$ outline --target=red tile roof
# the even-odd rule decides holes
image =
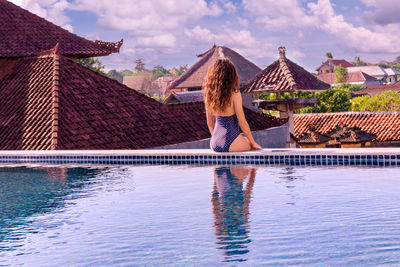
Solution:
[[[108,55],[112,53],[118,52],[122,44],[122,40],[116,43],[97,41],[93,42],[73,34],[62,28],[51,23],[46,20],[27,11],[5,0],[0,0],[0,58],[9,58],[33,56],[37,55],[42,51],[53,48],[57,43],[61,43],[61,54],[66,56],[81,57],[101,56]]]
[[[0,80],[0,149],[24,150],[77,149],[136,149],[147,148],[197,140],[209,137],[203,103],[188,103],[169,106],[162,104],[119,83],[83,67],[71,59],[58,55],[56,49],[38,57],[23,58],[15,61],[11,71]],[[253,130],[263,129],[281,125],[284,121],[268,116],[258,114],[246,109],[245,113]]]
[[[368,86],[365,88],[361,90],[353,92],[352,93],[353,96],[367,95],[374,96],[383,92],[384,91],[395,91],[400,93],[400,81],[394,84],[386,85],[372,86]]]
[[[338,125],[336,128],[326,134],[332,139],[334,139],[338,142],[343,143],[355,143],[371,141],[376,138],[376,136],[368,133],[356,127],[348,128],[350,127]]]
[[[322,135],[317,132],[316,132],[313,130],[308,130],[306,131],[300,135],[297,141],[300,144],[317,144],[324,143],[329,141],[329,137]]]
[[[339,125],[343,125],[351,128],[356,127],[365,132],[377,136],[374,140],[379,142],[388,141],[400,141],[400,112],[346,112],[342,113],[329,113],[307,114],[294,114],[294,122],[295,136],[298,137],[305,133],[309,127],[309,125],[314,125],[317,132],[323,135],[327,135],[331,131],[335,129]]]
[[[249,82],[244,90],[245,93],[251,93],[258,90],[274,92],[292,92],[298,90],[325,90],[330,88],[330,85],[318,80],[317,78],[300,66],[286,58],[283,51],[281,54],[279,59],[274,62],[265,69],[260,72]]]
[[[349,72],[347,78],[346,82],[351,83],[357,82],[374,81],[378,81],[376,78],[369,75],[365,73],[360,71],[355,71],[357,72]],[[335,84],[335,73],[321,73],[323,74],[318,74],[317,77],[320,80],[328,84]]]
[[[328,59],[328,60],[322,63],[316,70],[317,71],[325,65],[327,66],[331,66],[333,70],[333,67],[336,66],[340,65],[345,68],[350,67],[354,67],[354,65],[353,65],[347,61],[343,59]]]

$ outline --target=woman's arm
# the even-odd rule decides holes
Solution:
[[[251,147],[254,149],[261,149],[261,148],[255,141],[252,135],[251,131],[244,114],[242,103],[242,97],[240,92],[237,92],[233,94],[232,99],[233,97],[234,108],[236,115],[238,119],[239,125],[242,131],[247,138],[250,142]]]
[[[209,129],[210,133],[211,134],[212,134],[215,126],[215,118],[213,114],[207,109],[207,106],[206,108],[206,113],[207,125]]]

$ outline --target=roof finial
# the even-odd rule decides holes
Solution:
[[[278,48],[279,53],[279,57],[282,58],[286,58],[285,51],[286,53],[286,48],[282,46]]]

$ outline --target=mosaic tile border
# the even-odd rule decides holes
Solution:
[[[400,154],[394,155],[371,154],[335,155],[306,155],[302,154],[278,155],[227,155],[205,154],[203,155],[0,155],[0,164],[39,164],[61,165],[65,164],[110,165],[245,165],[249,164],[254,165],[297,165],[308,166],[312,165],[329,166],[400,166]]]

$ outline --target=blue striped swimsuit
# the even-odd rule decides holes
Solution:
[[[240,130],[236,114],[229,116],[215,116],[215,124],[213,132],[211,138],[210,142],[212,147],[214,151],[219,152],[229,152],[229,148],[233,142],[240,134]]]

